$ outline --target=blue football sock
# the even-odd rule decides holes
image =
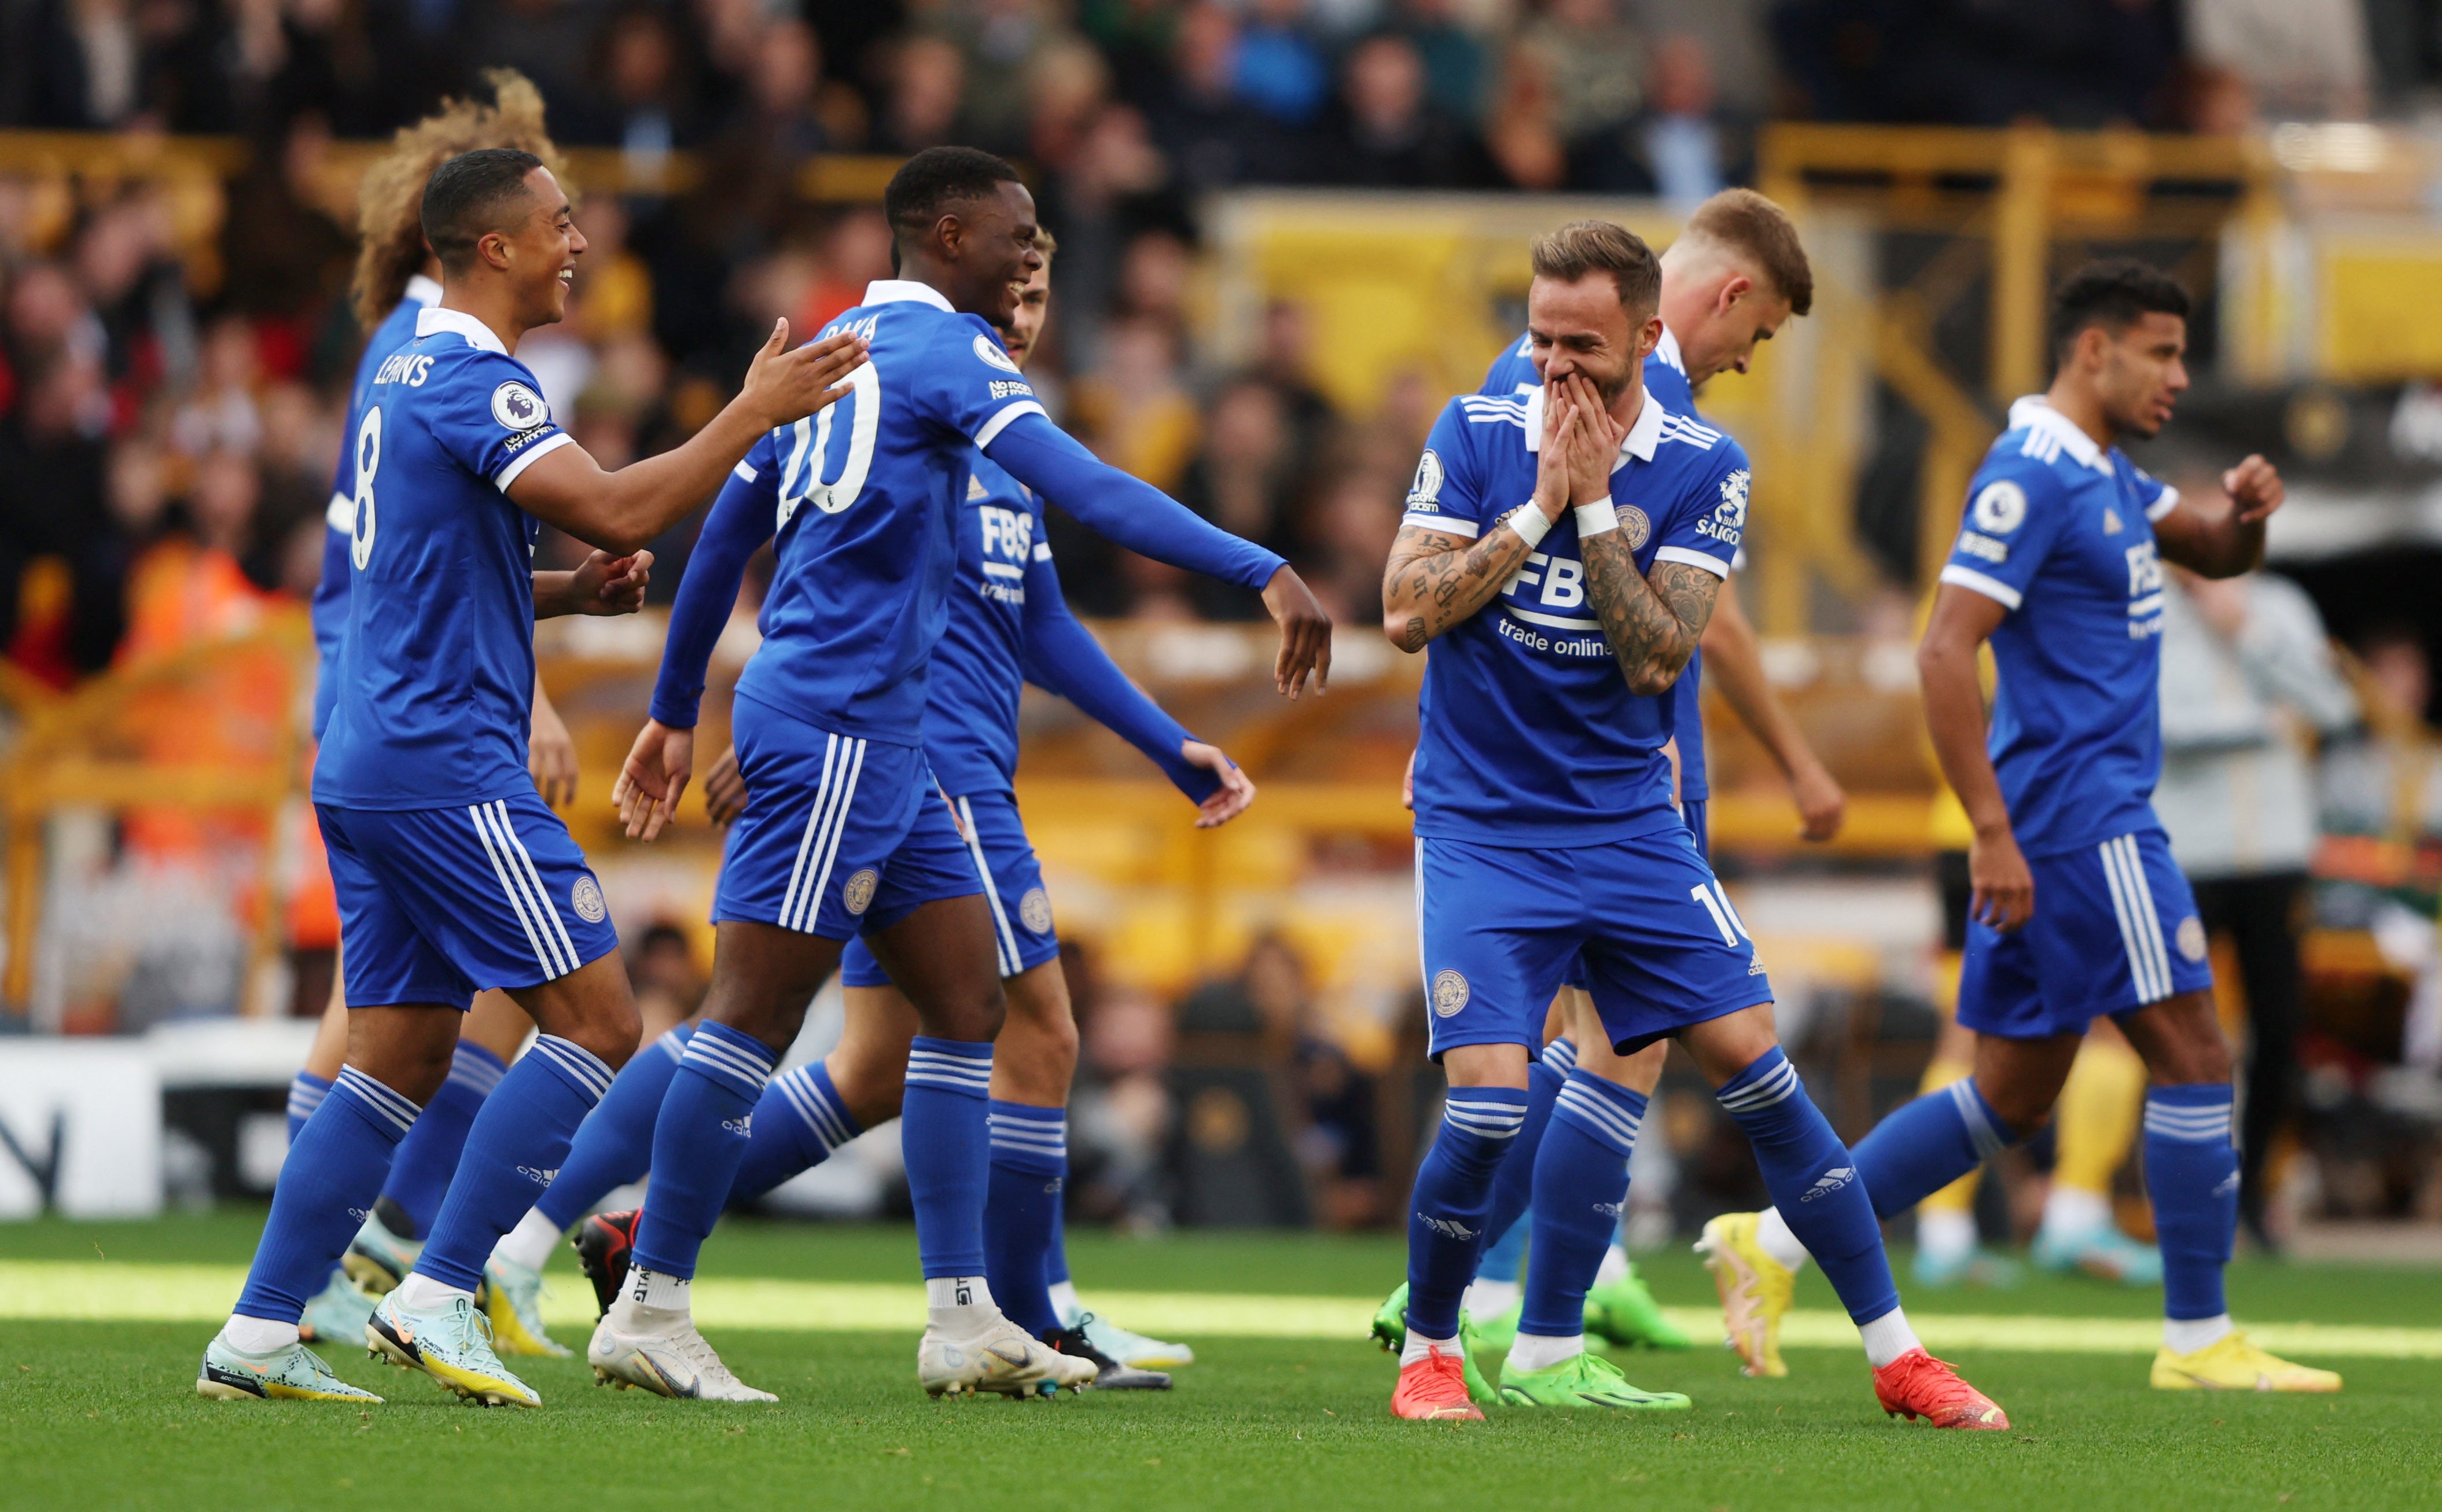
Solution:
[[[313,1113],[322,1103],[334,1083],[301,1068],[295,1075],[290,1085],[286,1110],[288,1139],[292,1147]]]
[[[1866,1184],[1876,1214],[1891,1218],[1915,1208],[1923,1199],[1976,1169],[2017,1139],[1976,1086],[1974,1077],[1965,1077],[1915,1099],[1889,1113],[1853,1149],[1855,1168]]]
[[[752,1117],[780,1053],[751,1035],[722,1024],[705,1020],[692,1036],[665,1095],[654,1128],[651,1165],[653,1175],[632,1252],[632,1266],[670,1277],[692,1280],[701,1246],[722,1211],[751,1141]]]
[[[655,1123],[665,1093],[695,1029],[684,1023],[669,1030],[629,1059],[611,1083],[610,1089],[578,1129],[558,1173],[536,1206],[556,1228],[567,1230],[612,1191],[643,1178],[650,1168]]]
[[[566,1156],[574,1133],[610,1086],[613,1073],[604,1061],[570,1040],[543,1033],[506,1074],[475,1119],[455,1174],[413,1271],[446,1285],[472,1292],[498,1240],[530,1211]]]
[[[756,1107],[750,1139],[729,1197],[733,1202],[752,1199],[825,1160],[842,1145],[865,1132],[841,1101],[825,1064],[816,1061],[772,1078]]]
[[[1060,1326],[1049,1294],[1047,1262],[1066,1168],[1065,1109],[1039,1107],[993,1099],[989,1103],[990,1187],[984,1220],[985,1272],[991,1292],[1006,1317],[1037,1337]]]
[[[470,1129],[483,1103],[506,1072],[506,1064],[485,1047],[462,1040],[456,1047],[450,1074],[429,1101],[396,1152],[382,1193],[407,1213],[412,1231],[399,1237],[421,1240],[428,1233],[457,1167]]]
[[[1065,1249],[1065,1190],[1064,1201],[1053,1205],[1051,1234],[1046,1257],[1046,1276],[1048,1286],[1057,1286],[1071,1282],[1071,1276]]]
[[[1462,1297],[1475,1274],[1485,1237],[1486,1215],[1495,1174],[1513,1144],[1526,1115],[1527,1091],[1502,1087],[1452,1088],[1435,1139],[1419,1167],[1410,1201],[1407,1326],[1412,1332],[1435,1340],[1455,1338]]]
[[[1716,1091],[1717,1100],[1747,1135],[1764,1178],[1783,1220],[1819,1266],[1854,1321],[1861,1325],[1889,1314],[1900,1303],[1870,1198],[1857,1174],[1856,1162],[1812,1101],[1781,1048],[1774,1047]]]
[[[1486,1248],[1476,1274],[1483,1280],[1517,1280],[1518,1258],[1523,1251],[1527,1225],[1522,1222],[1531,1205],[1539,1147],[1561,1086],[1576,1066],[1575,1045],[1564,1036],[1546,1044],[1540,1057],[1530,1065],[1525,1120],[1495,1176],[1485,1222]]]
[[[1643,1095],[1580,1068],[1572,1071],[1559,1093],[1536,1160],[1532,1238],[1520,1333],[1566,1339],[1582,1333],[1584,1299],[1617,1229],[1629,1186],[1628,1167],[1648,1101]]]
[[[301,1318],[307,1302],[319,1292],[376,1199],[395,1150],[419,1113],[416,1103],[351,1066],[345,1066],[290,1148],[276,1185],[271,1211],[235,1311],[245,1317],[292,1323]]]
[[[2232,1087],[2228,1082],[2150,1087],[2144,1108],[2142,1157],[2163,1266],[2165,1317],[2179,1321],[2215,1319],[2227,1313],[2223,1271],[2232,1256],[2240,1184],[2239,1167],[2232,1140]]]
[[[983,1227],[991,1161],[988,1103],[993,1050],[991,1042],[963,1042],[920,1035],[912,1043],[902,1109],[902,1148],[916,1220],[922,1274],[926,1279],[985,1276]]]

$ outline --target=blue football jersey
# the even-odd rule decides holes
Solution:
[[[2036,396],[2013,405],[2009,430],[1996,441],[1971,483],[1965,520],[1941,579],[1994,598],[2010,611],[1990,639],[1999,679],[1991,715],[1989,748],[2018,845],[2031,857],[2061,853],[2157,825],[2149,801],[2161,769],[2158,702],[2164,578],[2151,525],[2177,506],[2178,493],[2138,469],[2116,446],[2107,451]]]
[[[1708,799],[1704,734],[1701,714],[1701,649],[1692,655],[1673,688],[1673,727],[1679,747],[1681,797],[1691,803]],[[1647,391],[1671,412],[1699,420],[1679,344],[1667,326],[1656,349],[1644,363],[1643,377]],[[1484,394],[1522,394],[1539,389],[1541,383],[1531,361],[1531,336],[1523,336],[1494,360],[1479,392]]]
[[[917,282],[891,280],[869,284],[864,302],[831,321],[820,336],[854,329],[866,338],[871,358],[854,372],[852,392],[818,414],[761,437],[738,472],[774,512],[776,567],[759,619],[766,642],[740,676],[738,692],[843,735],[905,746],[919,744],[927,698],[928,660],[944,630],[957,561],[958,517],[978,451],[1014,419],[1044,411],[993,329],[979,317],[956,313],[939,292]]]
[[[531,558],[538,522],[509,501],[505,491],[529,465],[572,440],[554,421],[534,374],[507,353],[496,335],[472,316],[436,306],[419,312],[414,338],[381,360],[351,442],[353,519],[347,611],[338,664],[338,694],[316,761],[314,800],[345,808],[402,810],[480,802],[532,792],[526,752],[534,678]]]
[[[977,455],[957,520],[957,567],[945,628],[934,656],[922,730],[927,760],[947,792],[963,796],[1011,788],[1017,761],[1018,707],[1024,680],[1028,588],[1039,556],[1048,571],[1050,556],[1040,501],[996,465]]]
[[[344,454],[337,464],[327,511],[322,571],[311,601],[310,617],[321,673],[316,686],[313,729],[318,739],[325,729],[337,690],[337,657],[346,620],[351,566],[349,556],[355,517],[355,459]],[[416,321],[423,309],[438,302],[442,287],[420,273],[410,279],[402,300],[370,337],[356,370],[344,434],[354,436],[361,424],[377,369],[389,355],[414,338]]]
[[[1509,847],[1576,847],[1631,838],[1676,827],[1664,748],[1672,736],[1672,695],[1631,694],[1592,612],[1573,512],[1564,514],[1492,602],[1432,642],[1421,701],[1422,731],[1414,770],[1416,833]],[[1736,442],[1648,396],[1613,470],[1612,497],[1640,572],[1661,559],[1694,564],[1725,577],[1742,534],[1750,474]],[[1533,496],[1544,399],[1540,389],[1519,396],[1465,395],[1452,400],[1435,424],[1408,499],[1404,523],[1472,538],[1493,528]]]

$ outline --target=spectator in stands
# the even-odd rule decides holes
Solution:
[[[2442,947],[2437,947],[2435,919],[2442,897],[2442,743],[2430,723],[2433,690],[2430,651],[2416,628],[2392,622],[2371,628],[2357,638],[2358,685],[2365,723],[2360,738],[2337,743],[2324,754],[2320,774],[2324,841],[2317,857],[2318,918],[2328,926],[2368,930],[2389,964],[2414,979],[2401,1049],[2404,1061],[2430,1073],[2442,1074]]]
[[[1350,186],[1405,189],[1467,188],[1484,185],[1489,177],[1482,153],[1460,119],[1446,112],[1429,97],[1426,64],[1415,44],[1403,36],[1383,32],[1358,44],[1346,60],[1342,101],[1335,113],[1330,162],[1324,172],[1333,181]]]
[[[1567,150],[1560,132],[1555,71],[1545,51],[1515,41],[1505,53],[1485,130],[1486,148],[1510,186],[1523,190],[1547,191],[1560,187],[1567,172]]]
[[[1062,963],[1082,1035],[1080,1065],[1069,1105],[1070,1210],[1086,1218],[1120,1221],[1139,1228],[1157,1228],[1167,1223],[1168,1208],[1159,1188],[1159,1166],[1175,1115],[1161,1075],[1171,1063],[1175,1040],[1172,1017],[1160,1004],[1140,993],[1104,987],[1088,950],[1072,937],[1062,940]]]
[[[1185,473],[1178,495],[1181,501],[1221,528],[1288,556],[1297,551],[1297,519],[1303,482],[1297,447],[1281,392],[1270,384],[1251,375],[1227,384],[1210,408],[1200,449]],[[1205,618],[1253,622],[1267,617],[1259,595],[1248,590],[1194,578],[1187,589],[1198,612]]]
[[[57,683],[107,665],[123,625],[120,587],[125,571],[125,548],[105,504],[106,436],[111,409],[97,355],[62,339],[16,371],[23,391],[0,423],[0,623],[10,638],[10,654],[32,674]]]
[[[1195,0],[1181,14],[1177,27],[1172,88],[1151,112],[1154,139],[1169,158],[1181,191],[1192,196],[1247,182],[1276,181],[1294,166],[1293,137],[1272,119],[1241,99],[1237,91],[1241,38],[1235,15],[1216,0]]]
[[[1604,131],[1621,127],[1639,112],[1648,56],[1644,40],[1620,15],[1617,0],[1545,0],[1540,13],[1521,29],[1518,46],[1539,63],[1551,91],[1554,128],[1563,143],[1573,147]]]
[[[995,151],[1021,152],[1026,148],[1036,75],[1045,59],[1080,44],[1081,39],[1059,18],[1056,9],[1034,0],[947,0],[927,9],[929,27],[959,48],[964,64],[964,112],[968,129],[961,140]]]
[[[2248,1024],[2240,1200],[2241,1219],[2259,1247],[2277,1248],[2267,1223],[2266,1157],[2295,1102],[2296,1044],[2303,1014],[2301,937],[2318,822],[2308,743],[2336,736],[2356,722],[2356,701],[2335,663],[2313,602],[2287,578],[2262,573],[2213,582],[2174,567],[2165,597],[2160,702],[2164,763],[2154,803],[2196,894],[2205,931],[2234,945]]]
[[[2370,107],[2374,71],[2362,0],[2188,0],[2184,8],[2188,47],[2195,62],[2207,68],[2224,70],[2245,83],[2259,112],[2275,119],[2362,119]]]
[[[1283,125],[1301,128],[1316,122],[1329,94],[1331,71],[1323,48],[1307,23],[1305,0],[1251,0],[1235,51],[1232,83],[1237,97],[1263,115]]]
[[[966,139],[969,135],[962,113],[967,73],[966,61],[956,44],[939,36],[916,35],[902,40],[890,52],[888,99],[876,130],[874,146],[880,151],[905,154]]]
[[[1676,207],[1690,209],[1748,173],[1750,151],[1748,127],[1720,108],[1709,57],[1704,44],[1692,35],[1664,37],[1654,47],[1645,112],[1623,128],[1595,134],[1579,144],[1572,168],[1571,180],[1580,187],[1607,191],[1655,194]]]
[[[685,929],[663,919],[648,925],[627,951],[628,966],[647,1034],[657,1037],[700,1010],[706,983],[696,958],[691,938]]]
[[[1397,0],[1392,9],[1391,29],[1413,45],[1425,67],[1427,94],[1433,104],[1449,117],[1471,128],[1483,118],[1491,64],[1485,37],[1462,19],[1457,0]]]

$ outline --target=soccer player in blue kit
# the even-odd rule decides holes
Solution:
[[[1698,429],[1709,429],[1695,409],[1694,390],[1722,372],[1745,373],[1757,346],[1812,307],[1813,274],[1795,228],[1782,208],[1751,190],[1731,188],[1700,204],[1660,259],[1662,337],[1642,369],[1648,394]],[[1699,669],[1708,652],[1728,703],[1785,772],[1807,840],[1828,840],[1840,826],[1846,798],[1771,690],[1752,628],[1739,607],[1733,578],[1723,578],[1711,620],[1670,692],[1681,811],[1701,855],[1708,855],[1707,778]],[[1661,1077],[1667,1047],[1660,1042],[1627,1057],[1614,1055],[1599,1031],[1579,974],[1571,972],[1558,1035],[1530,1069],[1529,1108],[1512,1154],[1503,1160],[1489,1210],[1485,1259],[1467,1300],[1484,1343],[1504,1348],[1522,1303],[1517,1275],[1537,1153],[1569,1075],[1577,1071],[1649,1100]],[[1686,1349],[1689,1340],[1662,1316],[1617,1242],[1607,1246],[1584,1309],[1587,1327],[1617,1344]],[[1470,409],[1479,412],[1523,402],[1541,388],[1530,334],[1495,358]],[[1611,1143],[1625,1160],[1632,1136],[1578,1112],[1566,1117],[1577,1136]],[[1377,1315],[1376,1334],[1389,1349],[1399,1349],[1404,1288]]]
[[[1697,644],[1741,537],[1746,466],[1735,443],[1672,413],[1644,392],[1641,368],[1661,336],[1659,263],[1640,239],[1606,222],[1576,222],[1537,241],[1527,309],[1543,389],[1517,406],[1453,400],[1434,427],[1385,576],[1385,633],[1412,654],[1438,642],[1427,667],[1414,780],[1419,921],[1432,1045],[1452,1089],[1412,1195],[1408,1316],[1393,1412],[1412,1419],[1481,1419],[1465,1381],[1457,1312],[1480,1254],[1494,1175],[1526,1116],[1529,1058],[1541,1048],[1543,1013],[1572,961],[1581,963],[1604,1034],[1621,1054],[1677,1037],[1752,1141],[1768,1184],[1798,1216],[1862,1335],[1882,1405],[1947,1427],[2003,1428],[2007,1417],[1918,1343],[1901,1309],[1873,1213],[1849,1157],[1777,1044],[1762,966],[1669,799],[1670,689]],[[1598,1142],[1546,1139],[1538,1155],[1526,1309],[1503,1375],[1502,1399],[1523,1406],[1684,1408],[1685,1397],[1639,1392],[1583,1346],[1581,1304],[1626,1187],[1624,1162]],[[1642,1101],[1604,1079],[1571,1077],[1560,1096],[1631,1136]]]
[[[538,519],[606,550],[631,552],[680,518],[764,434],[841,396],[830,385],[865,358],[855,335],[788,351],[785,321],[755,359],[739,396],[678,449],[607,474],[555,423],[531,373],[509,354],[526,331],[560,319],[582,238],[555,177],[532,153],[488,148],[452,157],[430,174],[420,209],[426,239],[443,264],[443,298],[417,317],[415,338],[382,361],[354,438],[353,580],[336,702],[316,765],[313,790],[337,887],[351,1017],[348,1063],[289,1152],[264,1236],[233,1316],[207,1348],[196,1389],[209,1396],[372,1401],[299,1343],[296,1320],[375,1198],[397,1143],[449,1069],[462,1015],[478,987],[506,989],[542,1031],[484,1102],[415,1270],[375,1308],[364,1337],[374,1352],[487,1405],[540,1405],[492,1351],[473,1294],[495,1239],[518,1217],[637,1039],[639,1022],[598,883],[527,774],[524,746],[534,678],[530,556]]]
[[[771,1398],[735,1379],[694,1326],[687,1299],[699,1251],[734,1188],[765,1084],[849,938],[861,936],[918,1016],[902,1101],[902,1140],[929,1303],[918,1380],[933,1395],[1090,1382],[1094,1365],[1054,1350],[1005,1317],[987,1282],[982,1219],[990,1175],[993,1048],[1004,1016],[1001,938],[975,852],[927,764],[922,739],[932,652],[949,624],[958,532],[976,451],[1103,534],[1146,555],[1261,591],[1284,630],[1275,681],[1285,694],[1328,672],[1329,619],[1275,555],[1217,531],[1150,487],[1099,462],[1050,422],[997,336],[1040,264],[1032,199],[1007,162],[969,148],[934,148],[902,165],[884,195],[901,277],[877,282],[831,329],[865,334],[874,353],[847,406],[764,438],[728,486],[772,513],[778,563],[761,615],[765,640],[738,682],[732,726],[748,805],[730,830],[714,904],[718,948],[705,1007],[656,1118],[649,1187],[626,1286],[597,1327],[587,1356],[600,1375],[667,1394],[748,1402]],[[640,737],[624,777],[665,811],[693,763],[692,728],[654,722]],[[701,660],[680,666],[665,656],[665,689],[702,684]],[[725,610],[737,585],[727,577],[711,600]]]
[[[2150,1381],[2157,1389],[2336,1392],[2340,1376],[2269,1356],[2234,1328],[2223,1294],[2239,1201],[2231,1057],[2214,1013],[2205,930],[2150,802],[2160,770],[2159,694],[2164,557],[2208,577],[2233,577],[2261,562],[2267,519],[2285,499],[2281,478],[2253,454],[2223,475],[2224,500],[2188,500],[2138,469],[2118,448],[2120,438],[2158,435],[2189,382],[2183,362],[2190,299],[2170,276],[2137,261],[2089,264],[2057,290],[2050,319],[2055,374],[2047,393],[2020,398],[1971,484],[1963,524],[1941,579],[1918,656],[1928,726],[1943,773],[1973,823],[1971,904],[1957,1021],[1977,1034],[1974,1074],[1895,1109],[1854,1150],[1857,1170],[1878,1213],[1897,1214],[2043,1126],[2093,1018],[2109,1015],[2149,1068],[2141,1149],[2163,1266],[2165,1325]],[[1748,1278],[1723,1294],[1732,1339],[1749,1357],[1773,1347],[1788,1278],[1814,1249],[1782,1209],[1714,1220]],[[1976,660],[1988,642],[1999,674],[1988,729]]]
[[[984,1218],[987,1282],[1007,1316],[1037,1337],[1096,1362],[1098,1389],[1166,1389],[1171,1377],[1138,1362],[1192,1363],[1192,1350],[1131,1334],[1054,1303],[1049,1266],[1059,1254],[1058,1206],[1066,1174],[1066,1105],[1078,1048],[1048,895],[1014,802],[1020,690],[1027,680],[1059,693],[1139,747],[1199,807],[1198,827],[1225,824],[1251,803],[1254,785],[1215,747],[1196,740],[1131,683],[1067,609],[1043,528],[1043,500],[978,455],[957,519],[957,573],[943,637],[932,657],[922,731],[925,756],[980,862],[1010,1008],[993,1063],[991,1187]],[[860,938],[843,953],[847,1030],[823,1060],[774,1076],[757,1102],[731,1200],[749,1199],[827,1159],[841,1144],[899,1113],[916,1015]],[[687,1024],[665,1035],[660,1054],[638,1054],[582,1128],[550,1190],[495,1253],[516,1267],[538,1267],[566,1230],[612,1189],[647,1175],[656,1114],[694,1029]],[[741,480],[724,491],[698,538],[673,615],[662,685],[637,749],[640,762],[659,759],[665,730],[693,726],[710,652],[725,625],[746,560],[772,536],[773,501]],[[621,1291],[633,1251],[637,1211],[586,1218],[577,1241],[580,1261],[606,1312]],[[1043,257],[1003,335],[1011,358],[1023,370],[1048,315],[1050,239],[1037,234]],[[644,791],[658,775],[647,763],[617,792],[631,836],[655,839],[684,783],[679,772],[657,799]],[[732,746],[706,780],[706,808],[718,823],[731,823],[746,802]]]

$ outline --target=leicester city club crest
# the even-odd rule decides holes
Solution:
[[[845,907],[850,915],[862,916],[871,904],[879,883],[878,874],[874,868],[866,867],[859,870],[848,878],[844,887],[843,900]]]
[[[1463,974],[1455,970],[1444,970],[1435,976],[1432,986],[1432,1011],[1438,1017],[1447,1018],[1453,1016],[1467,1006],[1470,993],[1468,983]]]

